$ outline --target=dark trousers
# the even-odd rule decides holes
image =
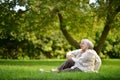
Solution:
[[[71,69],[72,65],[73,67],[75,63],[72,59],[69,59],[67,60],[58,68],[59,72],[64,72],[77,71],[82,71],[80,69],[76,67],[77,68]]]

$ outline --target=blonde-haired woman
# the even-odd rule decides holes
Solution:
[[[94,47],[92,42],[90,40],[86,39],[82,39],[80,45],[81,49],[78,49],[68,52],[66,55],[67,60],[57,69],[52,69],[52,71],[57,72],[64,72],[68,71],[66,72],[74,71],[89,72],[98,72],[101,65],[101,60],[99,56],[97,54],[95,50],[93,50],[93,46]]]

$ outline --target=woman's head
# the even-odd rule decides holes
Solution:
[[[86,39],[82,39],[80,45],[81,49],[93,49],[93,47],[94,47],[92,42],[90,40]]]

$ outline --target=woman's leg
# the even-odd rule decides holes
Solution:
[[[59,72],[73,72],[78,71],[83,72],[78,68],[77,67],[73,69],[69,68],[67,68]]]
[[[60,71],[61,71],[67,68],[71,68],[75,63],[72,59],[69,59],[63,63],[58,69]]]

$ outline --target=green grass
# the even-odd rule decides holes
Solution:
[[[92,73],[76,72],[72,72],[56,73],[50,72],[46,73],[42,73],[38,70],[41,68],[45,69],[46,70],[50,70],[52,68],[56,68],[65,60],[46,59],[44,60],[24,60],[26,61],[18,60],[0,60],[0,80],[120,80],[120,60],[118,59],[114,59],[102,60],[102,67],[100,68],[100,72],[98,73]]]

